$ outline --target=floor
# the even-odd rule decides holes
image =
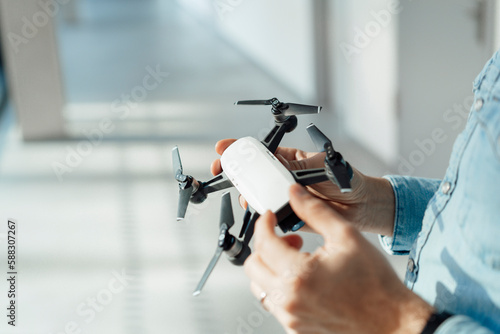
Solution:
[[[249,291],[248,280],[242,270],[222,258],[201,295],[193,298],[192,293],[216,247],[220,194],[209,198],[203,205],[189,207],[186,222],[176,223],[177,190],[170,161],[172,147],[179,145],[185,170],[203,180],[209,178],[209,165],[217,156],[212,148],[219,138],[263,135],[272,124],[267,110],[260,108],[241,109],[232,104],[237,99],[279,97],[293,102],[294,96],[194,17],[171,1],[107,0],[83,0],[78,2],[77,16],[72,19],[61,19],[59,32],[60,50],[68,103],[66,113],[68,133],[72,134],[67,140],[23,143],[13,120],[4,119],[0,134],[0,220],[0,237],[5,236],[7,219],[16,219],[18,226],[18,325],[15,329],[0,323],[2,333],[130,333],[274,333],[284,333],[275,320],[262,310]],[[372,175],[381,175],[387,169],[356,144],[333,136],[333,140],[353,166],[367,166],[363,171]],[[313,149],[304,131],[297,131],[285,140],[285,144]],[[145,77],[153,70],[159,70],[163,75],[154,89],[142,89]],[[306,249],[312,250],[320,244],[318,238],[306,234]],[[390,260],[402,276],[405,258]],[[235,210],[237,222],[242,218],[242,210]],[[6,268],[5,257],[0,256],[0,267]],[[7,283],[1,282],[0,291],[7,291]],[[301,124],[308,124],[308,117]]]

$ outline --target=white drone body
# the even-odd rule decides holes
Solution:
[[[292,175],[276,157],[259,141],[252,137],[244,137],[231,144],[224,152],[221,157],[221,163],[223,171],[234,186],[245,199],[250,206],[257,212],[262,215],[269,210],[276,214],[289,210],[289,187],[297,182]]]

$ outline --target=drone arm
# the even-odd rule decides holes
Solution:
[[[243,240],[237,240],[241,248],[236,256],[230,256],[229,261],[233,264],[237,266],[243,265],[246,260],[251,253],[251,250],[249,246],[250,241],[254,233],[254,228],[256,220],[258,219],[260,215],[249,207],[248,206],[245,214],[244,221],[240,234],[240,239],[243,234],[244,236]]]
[[[270,152],[274,154],[276,151],[284,135],[287,131],[287,127],[284,122],[280,124],[276,124],[274,127],[262,142],[267,148]]]
[[[206,182],[197,182],[197,186],[195,191],[191,194],[190,201],[193,203],[198,204],[204,202],[206,199],[208,194],[218,191],[223,190],[232,186],[233,185],[225,175],[221,173],[213,178]]]
[[[319,168],[315,169],[295,170],[291,172],[297,183],[301,184],[301,185],[305,186],[329,180],[326,168]]]
[[[275,114],[275,126],[266,137],[262,142],[268,149],[271,153],[275,153],[285,133],[291,132],[297,127],[298,121],[296,116],[284,116],[280,114]]]
[[[229,179],[227,178],[225,174],[221,173],[208,181],[204,182],[202,182],[200,186],[200,190],[202,190],[204,194],[207,194],[226,189],[232,187],[233,185]]]
[[[240,238],[244,236],[244,244],[248,244],[253,236],[255,224],[256,220],[260,217],[259,213],[255,211],[248,206],[245,214],[244,221],[240,234]]]

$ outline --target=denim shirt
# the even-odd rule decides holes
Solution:
[[[500,80],[500,50],[486,65],[473,83],[474,101],[465,130],[459,135],[454,145],[449,165],[443,180],[398,176],[385,176],[392,184],[396,200],[394,233],[392,237],[380,236],[384,248],[392,254],[410,254],[404,284],[439,310],[444,310],[455,315],[444,322],[436,332],[440,334],[457,333],[500,333]]]

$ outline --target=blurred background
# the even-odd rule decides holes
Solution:
[[[312,121],[331,138],[335,146],[351,164],[366,174],[377,176],[392,173],[440,178],[445,171],[455,136],[463,129],[472,100],[472,81],[498,46],[498,6],[495,0],[384,1],[380,0],[273,0],[28,0],[18,1],[0,0],[1,45],[0,60],[0,250],[0,272],[7,273],[6,235],[8,218],[17,221],[17,269],[19,273],[16,328],[8,325],[4,315],[0,325],[1,333],[284,333],[277,322],[265,312],[251,294],[242,268],[235,267],[222,258],[200,297],[191,296],[216,247],[221,194],[214,195],[203,204],[189,207],[185,223],[176,222],[177,190],[171,164],[171,149],[178,144],[186,172],[202,180],[210,179],[209,166],[217,156],[213,148],[218,139],[251,136],[262,139],[274,124],[268,107],[233,106],[235,100],[278,98],[282,101],[323,105],[321,115],[300,117],[298,129],[285,137],[282,145],[315,150],[304,128]],[[387,256],[400,277],[404,277],[406,258]],[[306,250],[314,250],[322,242],[317,236],[304,234]],[[0,280],[0,305],[7,305],[7,281]],[[235,208],[238,222],[244,213]],[[376,245],[378,237],[367,235]]]

